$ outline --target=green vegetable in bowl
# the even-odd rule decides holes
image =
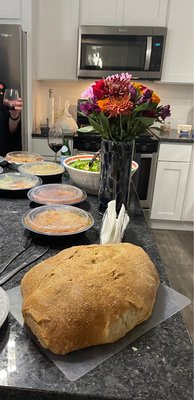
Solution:
[[[90,168],[89,163],[90,160],[81,160],[79,159],[69,164],[72,167],[76,169],[87,171],[98,172],[100,172],[100,160],[95,160]]]

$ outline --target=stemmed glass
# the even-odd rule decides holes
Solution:
[[[62,148],[64,139],[64,137],[63,133],[62,128],[56,126],[52,126],[54,127],[50,128],[48,135],[48,146],[54,151],[55,155],[55,161],[57,164],[57,155],[58,151]]]
[[[9,88],[11,89],[6,89],[4,94],[3,101],[4,106],[6,107],[10,110],[15,110],[15,108],[16,102],[19,97],[19,93],[17,89]]]

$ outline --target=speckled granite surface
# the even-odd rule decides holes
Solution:
[[[171,129],[169,133],[165,133],[154,129],[155,128],[151,128],[152,133],[161,141],[159,142],[165,142],[182,143],[194,143],[194,136],[186,138],[179,137],[179,136],[176,129]],[[193,134],[193,130],[192,133]]]
[[[0,400],[13,400],[94,399],[167,400],[192,400],[192,346],[187,332],[181,317],[178,313],[137,340],[132,344],[75,382],[71,382],[47,359],[45,355],[10,314],[4,324],[0,329]],[[11,251],[20,247],[26,234],[21,222],[22,215],[31,208],[28,198],[14,199],[7,199],[0,197],[0,262],[9,256]],[[131,194],[130,213],[131,221],[123,240],[140,245],[146,250],[157,267],[162,282],[168,285],[168,281],[150,230],[147,225],[136,195],[132,188]],[[80,206],[92,213],[96,224],[84,235],[50,243],[51,248],[43,258],[53,255],[61,249],[78,244],[99,243],[99,231],[101,224],[101,218],[97,206],[97,200],[95,196],[88,196],[87,200]],[[6,290],[18,285],[22,277],[30,266],[2,286]],[[29,254],[34,253],[38,245],[44,245],[44,241],[36,238],[27,254],[20,257],[20,262]]]

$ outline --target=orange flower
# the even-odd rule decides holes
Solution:
[[[140,83],[136,82],[132,82],[132,84],[134,88],[139,90],[140,93],[143,93],[145,89],[146,89],[148,88]]]
[[[102,112],[106,112],[106,106],[108,102],[109,104],[109,98],[107,98],[103,100],[99,100],[98,99],[97,104],[101,110]]]
[[[121,98],[107,98],[104,100],[100,100],[97,102],[102,111],[107,112],[105,113],[109,114],[109,117],[115,117],[119,115],[129,115],[131,114],[131,110],[134,108],[134,104],[133,102],[129,100],[129,96],[128,95]]]
[[[160,101],[160,99],[158,95],[154,92],[152,94],[151,101],[158,104]]]

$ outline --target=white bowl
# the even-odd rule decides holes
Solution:
[[[77,160],[91,160],[94,156],[89,154],[85,155],[80,154],[75,156],[69,157],[64,160],[64,166],[65,168],[68,172],[70,177],[73,181],[75,183],[80,187],[84,189],[87,193],[97,195],[98,193],[100,174],[100,172],[96,172],[90,171],[79,170],[70,166],[71,163]]]
[[[99,188],[100,172],[86,171],[77,169],[69,165],[72,163],[77,160],[90,160],[93,158],[93,154],[77,154],[79,155],[72,156],[65,159],[63,163],[65,168],[68,172],[70,177],[73,181],[75,184],[84,189],[87,193],[95,195],[99,194],[98,193]],[[131,176],[135,173],[138,168],[138,164],[134,161],[132,161],[132,167]]]

